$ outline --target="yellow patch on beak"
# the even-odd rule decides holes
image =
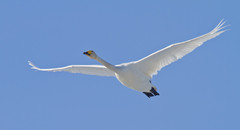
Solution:
[[[89,51],[82,53],[89,56],[91,55],[93,51],[89,50]]]
[[[92,51],[87,51],[87,52],[90,56],[92,53]]]

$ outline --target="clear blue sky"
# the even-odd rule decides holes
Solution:
[[[79,0],[1,0],[0,5],[0,57],[1,61],[0,84],[0,130],[147,130],[239,130],[240,114],[240,86],[239,79],[240,54],[239,50],[240,46],[239,37],[240,31],[239,1],[235,0],[222,1],[216,0],[171,0],[167,1],[153,0],[123,0],[119,1]],[[120,84],[115,78],[93,76],[63,72],[42,72],[31,69],[26,61],[30,60],[36,65],[43,68],[60,67],[73,64],[100,64],[95,61],[83,55],[82,52],[90,49],[95,51],[99,56],[113,64],[117,64],[137,60],[173,43],[184,41],[206,33],[215,27],[222,18],[226,19],[231,29],[218,37],[209,41],[182,59],[164,68],[153,78],[152,82],[158,89],[161,95],[150,99],[141,93],[129,89]]]

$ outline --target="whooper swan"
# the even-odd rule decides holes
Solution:
[[[151,80],[152,76],[156,74],[162,68],[175,61],[176,61],[192,51],[201,45],[206,41],[211,39],[219,35],[225,31],[223,26],[225,22],[222,20],[212,31],[196,38],[186,41],[178,43],[173,44],[152,54],[137,61],[115,65],[113,65],[105,61],[101,58],[92,50],[83,53],[92,59],[96,60],[103,65],[71,65],[64,67],[59,68],[43,69],[38,68],[29,61],[29,65],[34,69],[42,71],[54,71],[52,72],[61,71],[67,71],[73,73],[79,73],[92,75],[105,76],[115,76],[121,83],[127,87],[137,91],[142,92],[149,98],[153,96],[159,95],[155,86],[152,85]]]

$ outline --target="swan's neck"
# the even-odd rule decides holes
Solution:
[[[115,72],[118,72],[118,69],[113,65],[107,62],[101,58],[99,57],[97,57],[96,60],[102,64],[107,68]]]

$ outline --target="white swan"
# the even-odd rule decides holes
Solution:
[[[41,69],[35,66],[29,61],[29,65],[31,65],[32,69],[36,69],[42,71],[54,71],[52,72],[61,71],[67,71],[73,73],[79,73],[92,75],[105,76],[115,76],[121,83],[129,88],[142,92],[147,96],[150,97],[154,96],[159,95],[156,88],[152,85],[151,80],[152,76],[156,74],[160,69],[177,60],[181,58],[192,51],[196,48],[203,44],[204,42],[217,36],[224,32],[226,30],[222,30],[225,22],[222,20],[212,31],[196,38],[184,42],[173,44],[150,55],[144,58],[137,61],[122,64],[118,65],[113,65],[105,61],[98,56],[96,54],[94,51],[89,51],[82,53],[93,59],[94,59],[104,65],[72,65],[64,67],[58,68],[45,69]]]

